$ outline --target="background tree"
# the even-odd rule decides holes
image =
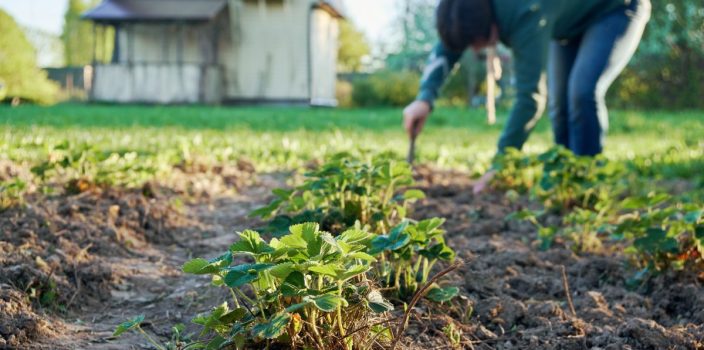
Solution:
[[[11,16],[0,9],[0,63],[0,80],[5,86],[5,98],[18,98],[39,103],[49,103],[53,102],[58,92],[58,86],[47,79],[46,73],[37,67],[35,51],[20,28]]]
[[[344,73],[359,72],[362,68],[364,58],[370,55],[371,51],[368,41],[362,32],[357,29],[354,24],[348,21],[341,21],[339,42],[340,40],[340,46],[338,52],[338,71]]]
[[[403,70],[420,71],[426,62],[428,55],[438,39],[435,27],[435,11],[436,1],[432,0],[403,0],[404,7],[399,14],[395,25],[401,35],[391,45],[393,47],[387,57],[386,64],[389,69],[399,71]]]
[[[89,21],[81,19],[81,15],[86,11],[95,6],[100,0],[69,0],[69,4],[64,17],[65,20],[62,37],[61,38],[64,44],[65,65],[70,66],[79,66],[91,64],[94,56],[94,44],[95,46],[95,56],[98,61],[109,61],[111,57],[114,44],[114,32],[112,28],[106,30],[101,27],[94,34],[93,24]]]
[[[653,0],[652,17],[640,46],[633,60],[614,88],[616,102],[624,107],[659,108],[704,108],[704,83],[704,11],[704,2],[697,0]]]

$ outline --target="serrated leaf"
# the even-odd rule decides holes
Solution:
[[[225,275],[224,279],[224,283],[228,286],[232,288],[238,288],[249,283],[253,282],[259,278],[258,273],[251,273],[243,271],[230,271]]]
[[[113,334],[114,337],[120,336],[122,334],[128,331],[136,328],[144,321],[145,317],[144,315],[140,315],[130,320],[120,324],[115,330]]]
[[[338,275],[336,276],[338,280],[345,281],[349,279],[364,273],[370,270],[371,268],[370,266],[364,265],[357,265],[347,269],[345,269],[338,271]]]
[[[247,310],[243,308],[238,308],[223,314],[218,318],[220,322],[221,322],[225,324],[231,324],[242,319],[247,314]]]
[[[329,294],[325,294],[317,297],[312,298],[314,305],[320,310],[326,312],[334,312],[337,308],[345,303],[344,299],[338,296]]]
[[[283,296],[287,297],[300,296],[304,293],[306,288],[305,279],[304,275],[298,271],[294,271],[285,279],[280,288]]]
[[[676,239],[667,236],[667,232],[658,228],[651,228],[647,230],[645,237],[637,238],[634,242],[634,246],[641,251],[652,252],[665,252],[676,253],[678,249],[678,243]]]
[[[218,335],[216,335],[205,347],[206,350],[217,350],[221,348],[224,343],[228,340]]]
[[[202,272],[206,267],[210,265],[209,261],[201,258],[197,258],[187,262],[183,265],[182,270],[184,273],[195,274],[205,274],[217,272],[217,269],[211,272]]]
[[[362,230],[355,229],[351,229],[344,232],[336,238],[338,241],[343,242],[350,244],[358,244],[363,243],[367,241],[371,238],[371,234]]]
[[[353,252],[355,253],[350,253],[348,256],[354,259],[358,259],[363,260],[369,262],[376,262],[377,260],[376,258],[364,252]]]
[[[338,266],[330,264],[325,264],[327,265],[318,265],[312,266],[308,268],[309,271],[324,275],[332,276],[333,277],[337,277],[338,274],[337,271],[342,268]]]
[[[260,238],[259,232],[248,230],[239,234],[241,240],[230,246],[230,251],[234,253],[242,253],[246,254],[257,255],[271,253],[275,250]]]
[[[252,334],[256,337],[264,339],[274,339],[279,337],[286,329],[291,319],[291,314],[287,313],[280,313],[273,316],[268,322],[259,324],[252,328]]]
[[[459,295],[459,287],[447,287],[443,288],[437,287],[432,289],[426,294],[426,298],[435,302],[441,303],[449,301]]]
[[[290,262],[285,262],[287,263],[282,263],[275,266],[269,270],[269,273],[273,276],[280,279],[286,279],[294,270],[295,272],[294,264]]]

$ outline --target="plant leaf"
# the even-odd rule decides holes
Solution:
[[[274,252],[274,249],[262,240],[258,232],[249,230],[247,230],[239,234],[241,240],[230,246],[230,251],[234,253],[242,253],[254,255],[258,255],[263,254],[270,253]]]
[[[325,312],[332,312],[334,311],[345,302],[344,299],[338,296],[329,294],[325,294],[311,299],[318,309]]]
[[[367,296],[366,298],[369,306],[372,311],[376,313],[382,313],[394,310],[393,306],[390,302],[383,298],[380,292],[376,290],[372,290]]]
[[[427,293],[426,297],[430,300],[440,303],[446,302],[451,300],[456,297],[459,293],[459,287],[447,287],[443,288],[437,287],[432,289]]]
[[[425,199],[426,197],[425,193],[422,191],[417,189],[413,189],[411,190],[407,190],[403,195],[404,200],[418,200]]]
[[[113,334],[114,337],[120,336],[122,334],[128,331],[136,328],[144,321],[145,317],[144,315],[140,315],[130,320],[120,324],[115,330]]]
[[[369,262],[375,262],[378,260],[372,256],[371,255],[364,252],[353,252],[355,253],[350,253],[348,256],[352,258],[357,259],[363,260]]]
[[[256,337],[266,339],[274,339],[279,337],[286,329],[291,319],[291,314],[285,312],[274,315],[268,322],[255,325],[252,329],[252,334]]]

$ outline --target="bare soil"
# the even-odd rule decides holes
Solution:
[[[0,349],[148,349],[148,344],[137,334],[127,334],[117,340],[110,336],[116,325],[141,313],[148,319],[142,328],[164,340],[170,337],[173,324],[189,324],[190,318],[219,304],[226,296],[214,288],[208,288],[209,279],[180,273],[181,264],[194,256],[212,257],[222,252],[236,239],[235,232],[260,224],[247,217],[248,212],[268,201],[270,189],[284,185],[285,175],[263,175],[245,181],[239,175],[246,167],[239,164],[234,171],[211,168],[185,167],[180,171],[204,179],[200,182],[153,184],[139,190],[93,189],[77,195],[33,196],[25,205],[0,213]],[[460,287],[463,297],[449,305],[439,306],[424,304],[417,307],[402,345],[406,348],[453,348],[443,331],[450,323],[462,333],[460,349],[704,349],[704,291],[700,278],[685,275],[659,276],[637,290],[628,290],[623,281],[631,275],[624,256],[612,253],[577,255],[560,243],[548,251],[539,251],[534,244],[536,234],[530,225],[505,220],[507,215],[527,204],[526,200],[510,200],[501,192],[473,196],[468,175],[422,167],[417,169],[420,186],[429,197],[416,205],[414,218],[447,217],[448,240],[466,265],[446,278],[446,283]],[[569,286],[576,314],[571,314],[564,285]],[[220,178],[213,187],[212,178]]]

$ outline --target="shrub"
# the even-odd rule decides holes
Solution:
[[[420,75],[412,72],[401,72],[384,71],[366,76],[358,77],[352,80],[353,86],[352,98],[354,106],[363,107],[386,106],[403,106],[414,100],[419,88]]]

